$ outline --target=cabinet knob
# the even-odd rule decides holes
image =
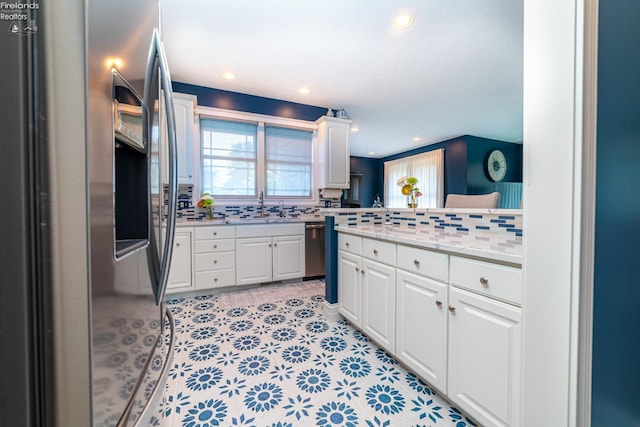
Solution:
[[[267,246],[271,248],[272,246],[272,244],[270,244]]]
[[[213,232],[213,235],[216,236],[217,236],[217,232]]]
[[[180,245],[180,243],[176,243],[176,247],[179,247]]]
[[[277,247],[277,243],[274,243],[273,246],[276,247]]]
[[[436,306],[439,306],[437,307],[442,308],[443,303],[441,302],[443,301],[436,300],[435,302]]]
[[[345,242],[345,246],[348,247],[349,247],[349,242]]]
[[[415,258],[413,262],[416,267],[419,267],[420,263],[421,262],[416,259]]]
[[[360,270],[357,266],[355,269],[356,272],[359,272]]]
[[[218,278],[214,278],[214,282],[217,282],[218,280]]]
[[[450,305],[448,308],[451,313],[455,314],[456,309],[455,307]]]
[[[214,264],[217,264],[217,260],[214,259]]]
[[[487,278],[483,277],[482,276],[479,280],[482,285],[486,287],[488,286],[488,282],[489,282]]]
[[[363,269],[361,269],[361,274],[365,275],[363,274],[365,274],[365,270]]]
[[[374,249],[373,252],[373,254],[377,256],[378,254],[378,250]]]
[[[215,250],[217,247],[218,246],[214,244],[213,248],[214,247]]]

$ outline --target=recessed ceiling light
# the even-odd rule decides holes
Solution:
[[[397,29],[404,29],[410,26],[413,22],[413,18],[411,15],[407,14],[400,14],[393,19],[393,27]]]
[[[116,68],[117,69],[121,69],[123,66],[123,62],[121,58],[114,57],[110,57],[105,59],[105,67],[108,69]]]
[[[375,155],[375,152],[370,152],[367,154],[371,155]]]
[[[359,131],[359,128],[357,127],[351,127],[350,131],[353,133],[355,133]]]
[[[412,138],[412,141],[417,142],[423,141],[422,140],[422,138],[420,137],[416,137]]]
[[[309,94],[310,92],[310,90],[306,87],[302,87],[297,91],[301,94]]]
[[[227,80],[231,80],[235,79],[235,75],[233,73],[229,72],[223,72],[222,75],[223,78]]]

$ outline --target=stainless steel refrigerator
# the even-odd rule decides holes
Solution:
[[[2,95],[0,145],[2,198],[8,206],[1,210],[0,265],[0,379],[0,425],[31,426],[128,426],[153,424],[172,358],[173,322],[163,303],[173,244],[177,184],[175,134],[170,76],[161,41],[158,0],[121,1],[91,0],[23,3],[17,11],[14,2],[2,3],[0,19],[0,91]]]

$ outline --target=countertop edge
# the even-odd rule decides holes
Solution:
[[[438,242],[395,235],[392,231],[380,232],[359,229],[355,227],[337,225],[334,229],[339,232],[373,238],[386,241],[441,251],[456,255],[462,255],[496,261],[521,266],[522,264],[522,257],[521,255],[498,252],[459,246]]]

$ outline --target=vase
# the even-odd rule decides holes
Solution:
[[[206,209],[206,219],[209,220],[213,220],[214,218],[214,214],[212,209]]]
[[[415,202],[411,203],[408,203],[408,207],[411,208],[417,208],[417,203]]]

